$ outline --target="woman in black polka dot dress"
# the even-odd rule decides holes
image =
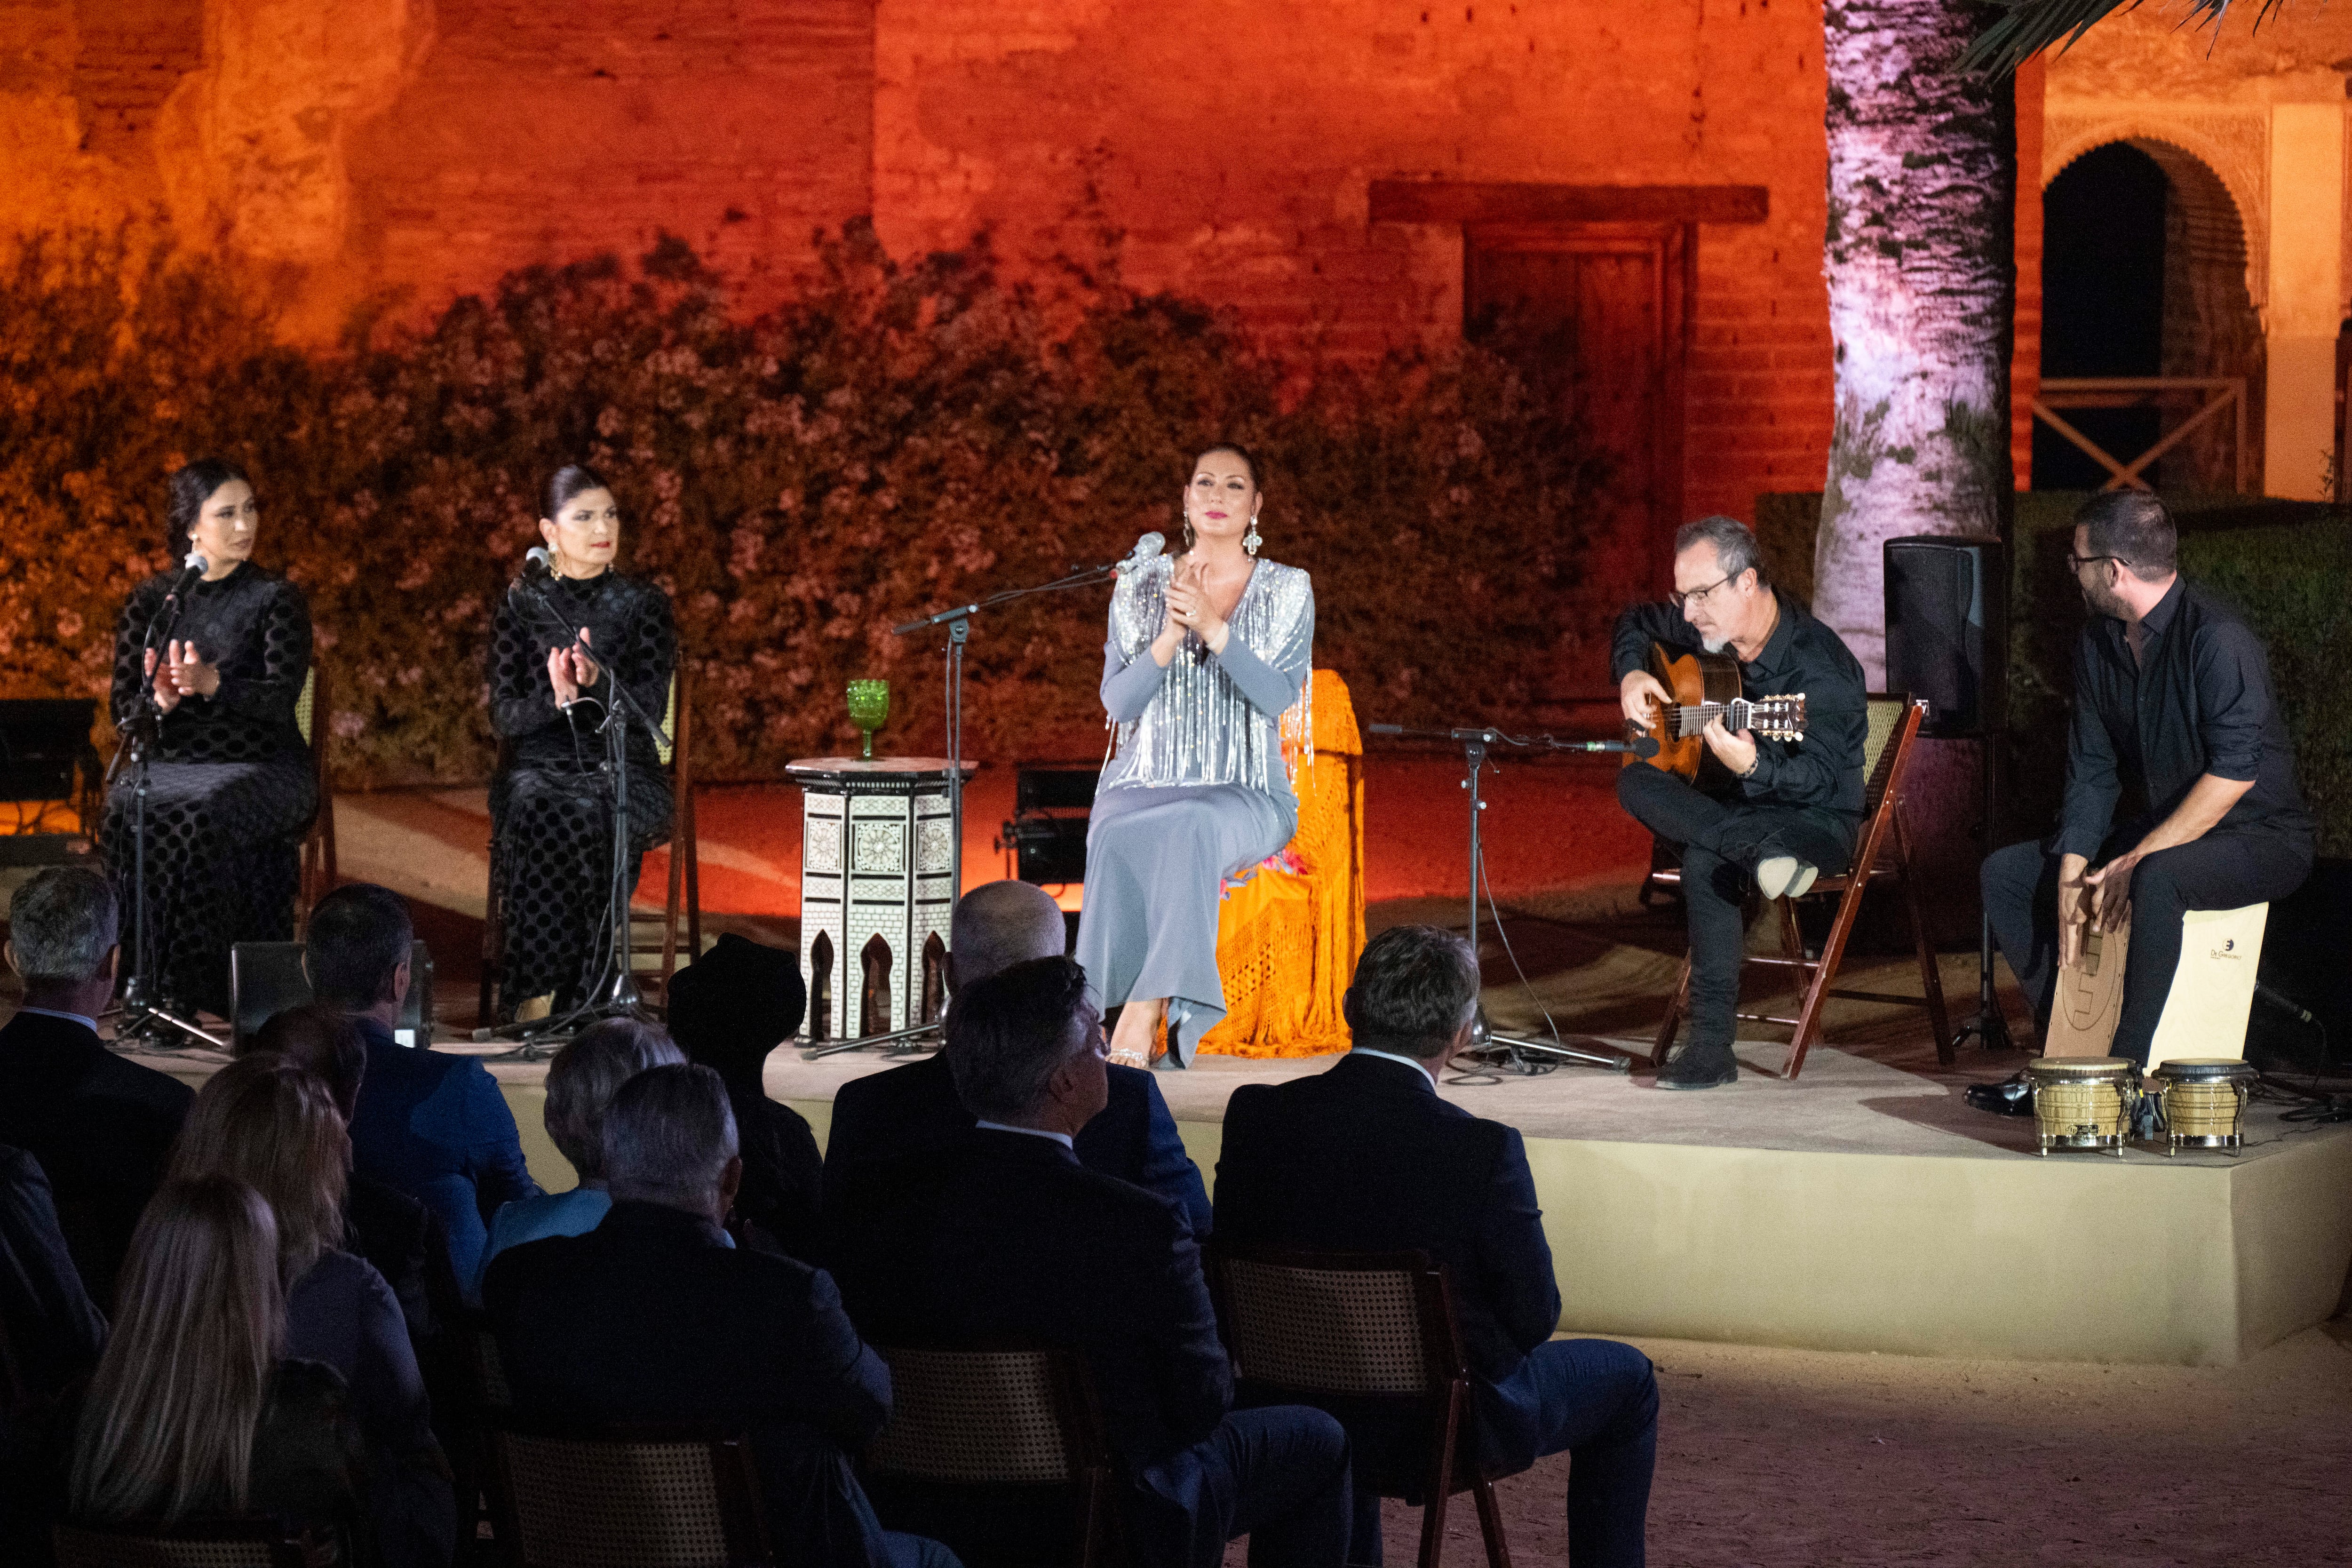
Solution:
[[[183,571],[161,573],[135,588],[118,619],[110,708],[118,727],[136,718],[147,689],[163,712],[151,763],[147,806],[146,899],[156,954],[148,971],[172,1010],[229,1013],[228,950],[237,941],[289,940],[293,934],[301,839],[318,807],[310,754],[295,718],[311,658],[312,629],[305,597],[292,584],[251,563],[259,517],[251,484],[233,464],[203,459],[169,476],[168,536],[171,552],[201,554],[206,570],[184,593],[179,618],[160,647],[146,649],[147,636]],[[127,898],[133,867],[131,776],[126,770],[109,793],[99,840],[106,864]],[[123,935],[127,951],[135,947],[136,924],[126,910]]]
[[[519,589],[503,595],[494,616],[490,665],[491,717],[503,747],[489,796],[504,931],[499,994],[509,1016],[528,1019],[576,1007],[604,964],[609,935],[608,892],[612,835],[612,790],[599,771],[605,758],[604,682],[616,678],[648,717],[662,720],[676,663],[676,634],[669,599],[656,585],[616,570],[622,520],[612,490],[593,470],[575,465],[550,479],[541,524],[552,572],[539,586],[585,635],[581,647]],[[630,837],[628,884],[634,889],[644,852],[669,838],[672,803],[669,784],[646,729],[632,723],[628,732]]]

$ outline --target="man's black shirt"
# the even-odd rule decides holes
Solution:
[[[2119,618],[2094,614],[2078,638],[2065,796],[2051,851],[2097,859],[2110,830],[2126,824],[2144,834],[2178,807],[2201,774],[2252,783],[2214,830],[2277,833],[2310,840],[2315,830],[2296,783],[2292,742],[2273,695],[2264,646],[2238,612],[2220,598],[2179,577],[2145,617],[2142,654],[2135,659]]]
[[[1756,773],[1738,784],[1740,800],[1748,805],[1807,807],[1834,812],[1846,817],[1850,833],[1864,805],[1864,750],[1868,730],[1866,687],[1861,666],[1835,632],[1811,614],[1800,601],[1775,589],[1780,619],[1755,662],[1739,662],[1743,694],[1749,699],[1801,693],[1807,697],[1807,732],[1802,742],[1780,742],[1755,735],[1759,759]],[[1612,640],[1612,681],[1620,682],[1632,670],[1643,669],[1654,640],[1681,653],[1702,651],[1702,639],[1673,601],[1634,605],[1620,616]]]

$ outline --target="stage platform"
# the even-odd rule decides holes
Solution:
[[[2287,1124],[2278,1105],[2256,1105],[2243,1153],[2033,1154],[2032,1121],[1988,1117],[1961,1103],[1963,1079],[1817,1045],[1796,1084],[1752,1074],[1735,1086],[1700,1093],[1661,1093],[1647,1079],[1569,1067],[1539,1078],[1448,1082],[1445,1097],[1525,1134],[1571,1331],[1819,1349],[2030,1360],[2228,1365],[2337,1312],[2352,1257],[2352,1127]],[[1193,1157],[1213,1183],[1224,1102],[1235,1087],[1322,1070],[1332,1058],[1257,1062],[1209,1058],[1160,1079]],[[840,1084],[908,1058],[856,1050],[816,1060],[785,1048],[768,1062],[767,1089],[807,1116],[823,1142]],[[493,1062],[537,1175],[552,1189],[574,1179],[542,1131],[544,1063]],[[193,1081],[213,1071],[217,1059],[192,1055],[148,1059]],[[1778,1068],[1785,1046],[1742,1046],[1743,1058]],[[500,1047],[445,1045],[436,1047],[487,1056]]]

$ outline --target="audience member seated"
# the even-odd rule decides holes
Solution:
[[[60,1395],[89,1374],[100,1356],[107,1323],[87,1295],[58,1225],[47,1181],[30,1153],[0,1145],[0,1562],[30,1566],[49,1560],[48,1531],[57,1492],[46,1460],[55,1443],[48,1429]]]
[[[50,1186],[37,1161],[23,1150],[0,1144],[0,1411],[52,1398],[94,1366],[106,1336],[106,1320],[89,1298],[71,1258],[56,1211]]]
[[[477,1279],[488,1236],[487,1220],[503,1204],[540,1191],[527,1171],[513,1116],[488,1071],[475,1059],[396,1045],[391,1030],[407,994],[413,931],[405,906],[397,895],[380,886],[352,883],[330,891],[311,910],[303,963],[317,1001],[350,1015],[365,1040],[366,1068],[350,1128],[356,1170],[410,1194],[434,1212],[446,1229],[453,1277],[462,1283]]]
[[[446,1564],[455,1544],[456,1511],[448,1469],[430,1424],[430,1405],[400,1308],[389,1285],[371,1264],[338,1246],[343,1237],[342,1199],[351,1150],[343,1120],[326,1084],[294,1062],[266,1054],[236,1060],[212,1077],[199,1092],[173,1156],[173,1178],[229,1177],[257,1191],[273,1211],[284,1296],[284,1353],[330,1366],[341,1376],[366,1443],[373,1536],[386,1563]]]
[[[103,1311],[113,1302],[116,1275],[142,1211],[163,1175],[171,1146],[194,1095],[184,1083],[110,1053],[100,1041],[94,1021],[112,997],[118,955],[118,902],[107,879],[88,868],[52,868],[27,880],[10,899],[6,961],[24,981],[24,1003],[0,1032],[0,1142],[24,1150],[38,1162],[52,1192],[60,1226],[89,1296]]]
[[[1213,1568],[1232,1539],[1247,1533],[1252,1564],[1336,1567],[1345,1561],[1350,1514],[1345,1433],[1329,1415],[1299,1407],[1231,1410],[1231,1375],[1191,1228],[1173,1204],[1078,1163],[1074,1140],[1107,1102],[1106,1038],[1079,965],[1058,956],[1016,963],[957,993],[947,1016],[947,1053],[961,1101],[979,1121],[971,1137],[861,1176],[842,1239],[841,1280],[853,1319],[874,1342],[892,1347],[1071,1349],[1084,1356],[1100,1397],[1118,1470],[1125,1542],[1141,1568]],[[996,1510],[957,1515],[944,1503],[938,1532],[971,1561],[1034,1561],[1062,1542],[1005,1539],[1012,1517]]]
[[[1239,1088],[1227,1104],[1216,1189],[1217,1231],[1223,1242],[1301,1250],[1423,1250],[1445,1267],[1475,1386],[1473,1426],[1478,1460],[1505,1474],[1566,1448],[1571,1455],[1567,1506],[1570,1560],[1580,1568],[1641,1564],[1655,1442],[1657,1392],[1650,1361],[1633,1347],[1605,1340],[1552,1340],[1561,1303],[1520,1132],[1439,1099],[1435,1079],[1470,1039],[1480,982],[1467,942],[1454,933],[1426,926],[1390,929],[1366,946],[1344,1003],[1354,1049],[1321,1076]],[[1358,1500],[1352,1560],[1381,1563],[1378,1494],[1418,1496],[1426,1474],[1425,1425],[1347,1412]]]
[[[310,1538],[312,1564],[376,1561],[366,1534],[364,1447],[341,1378],[331,1367],[289,1356],[278,1230],[268,1203],[241,1182],[209,1177],[168,1183],[158,1192],[141,1222],[124,1268],[118,1319],[72,1431],[67,1493],[68,1516],[87,1525],[165,1529],[208,1516],[264,1513]]]
[[[829,1209],[842,1184],[855,1181],[854,1168],[874,1161],[934,1152],[970,1132],[974,1120],[959,1103],[944,1051],[919,1061],[851,1080],[836,1092],[825,1152],[824,1173]],[[1197,1237],[1208,1234],[1212,1212],[1201,1174],[1188,1154],[1152,1072],[1114,1064],[1107,1068],[1108,1104],[1075,1139],[1080,1164],[1159,1194],[1182,1211]],[[1066,920],[1051,896],[1032,884],[1009,880],[985,884],[962,896],[953,912],[948,978],[951,992],[987,978],[1016,963],[1064,954],[1067,946]]]
[[[499,1255],[486,1274],[483,1292],[520,1415],[589,1426],[650,1422],[694,1424],[748,1432],[761,1474],[777,1562],[822,1568],[953,1563],[934,1543],[881,1532],[847,1458],[878,1435],[890,1409],[889,1371],[853,1330],[828,1275],[793,1259],[734,1245],[721,1226],[741,1179],[737,1133],[725,1085],[710,1068],[670,1064],[639,1073],[618,1089],[604,1116],[603,1162],[612,1207],[592,1232],[528,1241]]]
[[[446,1231],[436,1215],[418,1200],[376,1178],[355,1170],[349,1173],[343,1203],[348,1247],[376,1268],[394,1292],[421,1360],[463,1302],[450,1268]],[[304,1068],[324,1082],[348,1126],[354,1114],[366,1064],[365,1042],[355,1022],[339,1009],[315,1004],[280,1011],[243,1041],[244,1055],[275,1055]]]
[[[543,1120],[548,1135],[577,1173],[578,1184],[569,1192],[543,1194],[506,1204],[492,1218],[484,1264],[511,1247],[541,1237],[577,1236],[596,1228],[611,1208],[602,1147],[604,1120],[614,1095],[631,1078],[654,1067],[684,1063],[684,1056],[662,1027],[632,1018],[612,1018],[592,1025],[567,1043],[548,1068]]]
[[[735,1213],[790,1257],[813,1260],[818,1254],[822,1160],[812,1129],[797,1112],[767,1098],[761,1078],[768,1055],[799,1030],[805,1012],[805,992],[796,955],[730,933],[672,978],[667,996],[667,1024],[675,1041],[691,1061],[714,1068],[725,1082],[740,1138],[743,1176]]]

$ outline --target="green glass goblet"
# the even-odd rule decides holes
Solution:
[[[849,718],[861,728],[863,738],[862,759],[873,758],[872,743],[874,731],[887,721],[889,710],[889,685],[885,679],[865,679],[848,681],[846,689],[846,705]]]

